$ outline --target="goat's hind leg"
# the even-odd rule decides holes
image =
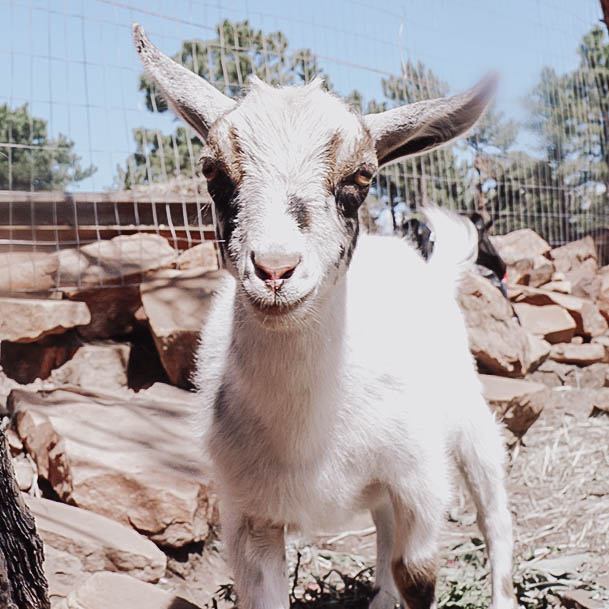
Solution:
[[[511,516],[509,512],[504,476],[505,449],[499,426],[484,400],[480,396],[468,416],[462,418],[460,432],[457,437],[456,454],[458,463],[477,508],[477,521],[486,543],[491,568],[492,590],[492,609],[512,609],[518,605],[513,591],[512,572],[512,558],[513,548]]]

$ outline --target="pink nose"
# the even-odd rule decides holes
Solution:
[[[292,276],[294,271],[300,262],[300,256],[295,254],[285,255],[265,255],[253,254],[252,259],[257,275],[266,282],[269,282],[279,287],[284,280]]]

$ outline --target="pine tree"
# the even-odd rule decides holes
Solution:
[[[63,189],[70,184],[80,181],[92,175],[97,170],[93,165],[83,168],[80,164],[81,158],[73,152],[74,142],[60,133],[57,138],[48,138],[47,121],[32,116],[27,104],[13,109],[3,103],[0,107],[0,142],[7,142],[9,146],[0,146],[0,189],[9,190],[54,190]]]

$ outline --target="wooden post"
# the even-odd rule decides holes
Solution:
[[[603,12],[603,21],[605,24],[609,32],[609,0],[600,0],[601,8]]]
[[[43,547],[42,542],[36,531],[34,519],[22,498],[14,477],[14,473],[4,433],[0,428],[0,608],[5,609],[49,609],[48,586],[43,570]]]

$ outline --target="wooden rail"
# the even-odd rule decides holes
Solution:
[[[214,240],[214,234],[211,210],[211,201],[207,195],[200,196],[131,191],[92,193],[36,192],[0,191],[0,252],[8,249],[45,251],[74,247],[102,239],[142,232],[159,234],[167,238],[172,246],[182,251],[204,240]]]

